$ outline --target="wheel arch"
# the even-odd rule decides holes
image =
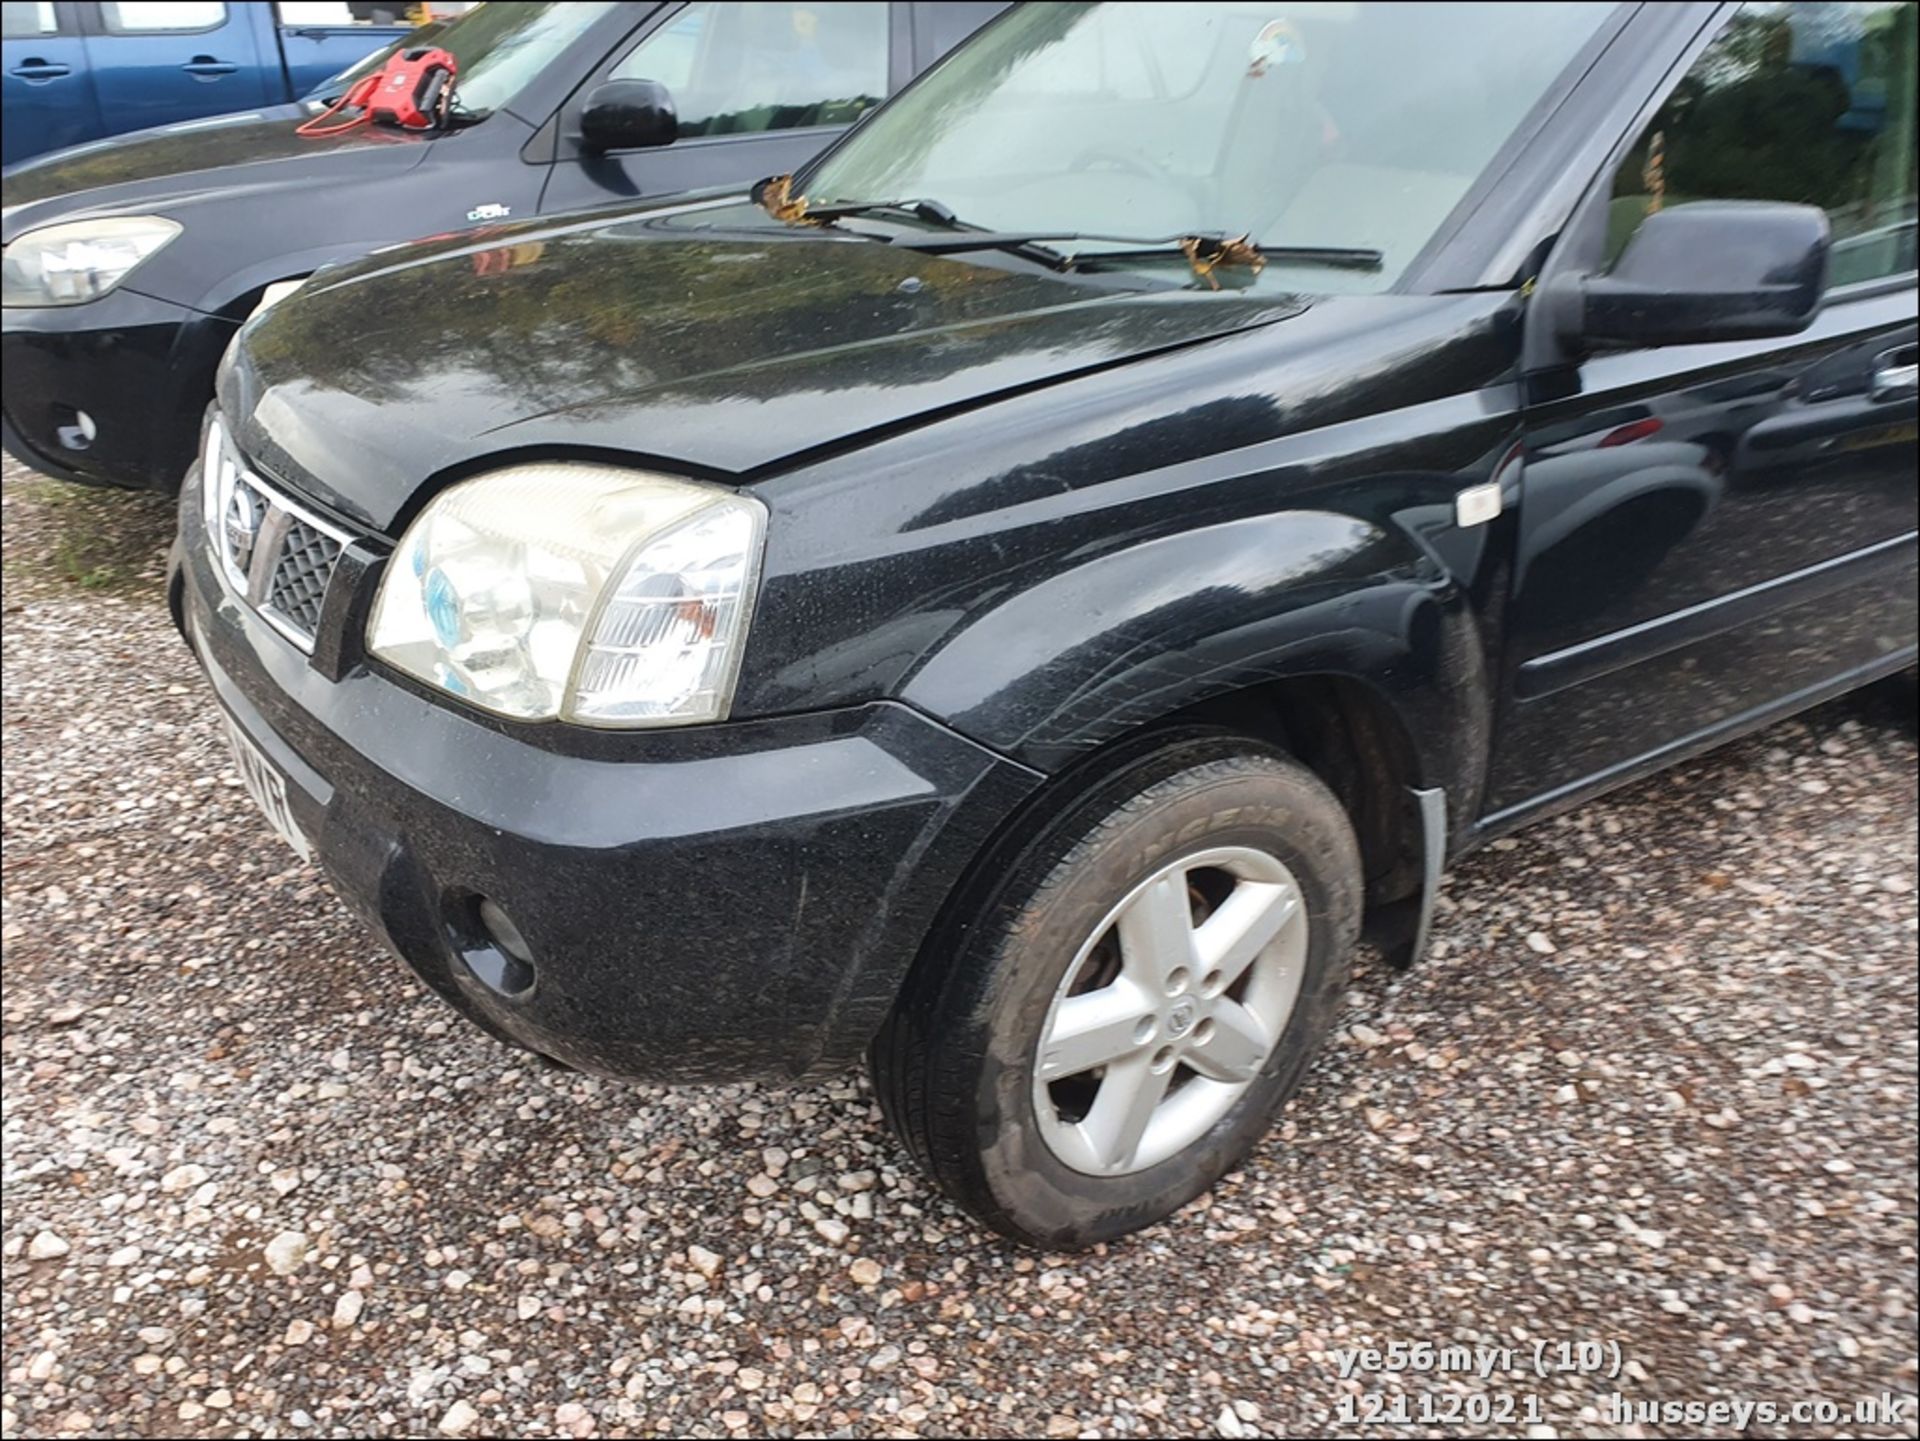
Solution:
[[[1222,724],[1294,751],[1305,736],[1331,769],[1353,772],[1361,755],[1398,786],[1440,790],[1459,827],[1479,803],[1491,726],[1493,687],[1475,609],[1463,583],[1407,529],[1332,511],[1292,510],[1193,529],[1102,554],[1023,590],[949,635],[906,681],[899,697],[983,744],[1062,782],[1159,728]],[[1362,794],[1350,774],[1335,793]]]
[[[1113,735],[1075,755],[1022,800],[983,845],[937,914],[910,969],[920,971],[946,952],[955,933],[988,907],[1019,857],[1039,831],[1089,793],[1162,753],[1170,758],[1233,741],[1273,749],[1298,760],[1326,784],[1349,815],[1362,856],[1365,935],[1397,962],[1406,965],[1420,955],[1441,863],[1420,797],[1442,791],[1417,743],[1408,713],[1382,686],[1341,672],[1314,671],[1224,690]]]

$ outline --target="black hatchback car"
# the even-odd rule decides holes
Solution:
[[[1443,865],[1485,839],[1915,661],[1914,3],[1558,6],[1043,4],[1006,13],[809,168],[744,196],[557,219],[413,246],[326,271],[241,330],[183,500],[172,599],[268,817],[438,994],[497,1037],[595,1073],[691,1081],[800,1075],[867,1057],[897,1132],[953,1196],[994,1228],[1048,1246],[1086,1245],[1148,1224],[1202,1191],[1256,1145],[1334,1021],[1357,937],[1408,961],[1422,950]]]
[[[325,108],[319,100],[184,122],[57,152],[7,171],[0,189],[5,288],[0,316],[0,399],[5,449],[27,464],[62,479],[173,491],[192,460],[219,358],[242,319],[319,267],[417,236],[474,230],[503,220],[751,181],[801,164],[995,12],[1001,3],[859,3],[855,0],[690,0],[686,3],[494,0],[454,20],[422,28],[403,43],[444,48],[459,66],[447,126],[413,131],[371,123],[331,134],[300,133]],[[387,58],[384,51],[338,77],[320,93],[336,97]],[[347,110],[320,128],[356,118]]]

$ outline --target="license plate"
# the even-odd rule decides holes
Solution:
[[[236,767],[246,789],[265,816],[275,833],[305,861],[312,860],[310,844],[294,819],[288,800],[285,778],[261,751],[232,721],[228,719],[226,728]]]

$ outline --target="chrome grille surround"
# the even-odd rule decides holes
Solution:
[[[201,484],[213,488],[207,499],[208,540],[229,589],[302,652],[312,653],[326,591],[343,550],[355,537],[325,520],[242,465],[228,438]]]

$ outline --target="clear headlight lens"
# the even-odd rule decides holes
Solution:
[[[146,260],[182,232],[178,222],[158,216],[104,218],[57,224],[26,232],[8,243],[0,260],[0,303],[7,307],[41,307],[85,304],[105,296]]]
[[[248,576],[237,565],[233,546],[224,539],[223,530],[231,519],[245,533],[250,551],[255,528],[253,493],[237,484],[241,470],[238,455],[222,420],[217,414],[207,421],[201,449],[200,495],[208,545],[232,588],[243,595],[248,591]]]
[[[226,471],[236,466],[222,420],[216,416],[207,422],[201,449],[201,496],[204,520],[208,533],[212,534],[220,516],[221,495],[225,489]]]
[[[437,495],[408,529],[386,570],[368,629],[369,650],[396,667],[494,713],[526,720],[557,719],[617,728],[672,725],[723,719],[730,704],[760,561],[766,511],[758,501],[730,490],[632,470],[588,463],[556,462],[517,466],[460,483]]]

